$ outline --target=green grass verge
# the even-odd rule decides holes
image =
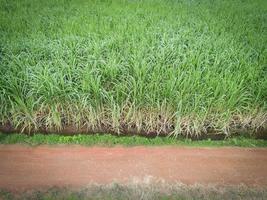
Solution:
[[[172,145],[177,146],[207,147],[220,147],[227,146],[250,147],[267,147],[267,140],[253,139],[245,137],[236,137],[230,138],[223,140],[209,140],[211,139],[204,140],[200,140],[194,141],[190,139],[180,138],[162,137],[148,138],[137,136],[125,136],[121,137],[107,134],[103,135],[96,134],[94,135],[85,135],[65,136],[53,134],[49,135],[37,134],[30,136],[23,134],[0,134],[0,144],[16,144],[39,145],[46,144],[50,145],[65,144],[76,144],[90,146],[96,145],[103,146],[113,146],[117,145],[130,146],[136,146],[140,145],[151,146]]]
[[[0,123],[8,122],[22,130],[37,130],[46,129],[55,130],[70,126],[78,129],[82,127],[93,132],[108,131],[119,132],[125,129],[149,133],[154,132],[173,134],[198,134],[210,129],[229,134],[232,129],[243,128],[255,130],[262,126],[266,126],[267,109],[266,105],[267,93],[267,57],[266,0],[204,0],[200,1],[192,0],[50,0],[43,1],[29,0],[0,0]]]
[[[171,185],[166,183],[138,184],[125,184],[123,185],[114,183],[107,185],[91,185],[85,188],[74,190],[70,188],[58,188],[56,187],[45,190],[32,190],[17,194],[6,191],[0,189],[0,199],[7,200],[78,200],[135,200],[139,199],[146,200],[200,200],[198,199],[209,200],[233,199],[252,200],[262,200],[267,198],[267,192],[266,188],[261,188],[241,186],[233,186],[217,187],[197,185],[195,186],[191,186],[179,184],[175,184]]]

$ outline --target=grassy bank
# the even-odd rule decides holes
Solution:
[[[178,138],[162,137],[148,138],[137,136],[128,136],[120,137],[112,135],[106,134],[101,135],[97,134],[93,135],[85,135],[65,136],[52,134],[50,135],[37,134],[30,136],[23,134],[0,134],[0,144],[16,144],[37,145],[41,145],[45,144],[49,145],[66,144],[76,144],[88,146],[95,146],[93,145],[102,146],[113,146],[117,145],[130,146],[138,146],[142,145],[149,146],[161,146],[165,145],[180,146],[205,147],[223,147],[227,146],[248,147],[267,147],[267,140],[255,139],[240,136],[238,137],[229,138],[224,140],[212,140],[208,139],[204,140],[194,140],[182,138],[176,139]]]
[[[91,185],[85,188],[75,190],[67,188],[58,188],[56,187],[45,190],[34,190],[26,191],[22,193],[16,194],[0,189],[0,198],[4,200],[51,200],[55,199],[60,200],[92,200],[90,199],[99,200],[109,200],[113,199],[120,200],[134,200],[138,199],[149,200],[196,200],[198,199],[213,200],[229,199],[256,200],[267,199],[267,192],[266,188],[257,188],[242,186],[232,186],[218,187],[195,185],[197,186],[190,186],[179,184],[175,184],[171,185],[159,183],[150,184],[144,183],[123,185],[114,183],[115,184],[103,185]]]
[[[49,130],[59,130],[65,127],[70,127],[80,130],[114,132],[119,133],[128,131],[176,135],[183,134],[195,135],[209,131],[229,134],[238,129],[254,131],[267,125],[267,68],[267,36],[266,22],[267,18],[267,2],[263,0],[250,1],[246,0],[207,0],[201,1],[177,0],[145,0],[141,1],[119,0],[105,0],[101,1],[89,0],[49,0],[45,1],[23,0],[0,0],[0,124],[10,123],[12,127],[25,131],[44,129]]]

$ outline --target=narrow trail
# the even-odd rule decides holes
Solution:
[[[175,147],[92,147],[70,146],[45,146],[31,147],[19,145],[0,145],[0,188],[11,190],[19,190],[41,188],[56,186],[63,187],[67,186],[76,187],[82,187],[92,183],[106,184],[114,182],[125,183],[133,181],[147,182],[151,180],[161,180],[170,183],[181,182],[185,184],[204,184],[235,185],[244,184],[250,186],[267,186],[267,149],[262,148],[197,148]]]

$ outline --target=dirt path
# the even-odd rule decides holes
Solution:
[[[124,183],[124,182],[157,180],[159,179],[170,183],[177,182],[181,182],[187,184],[231,184],[235,185],[243,183],[249,185],[267,186],[267,149],[229,148],[201,148],[155,147],[131,147],[127,148],[119,147],[110,148],[98,147],[86,147],[72,146],[50,147],[46,146],[32,147],[13,145],[0,145],[0,188],[12,190],[31,189],[43,187],[60,186],[69,186],[76,187],[85,186],[91,183],[110,183],[114,181]]]

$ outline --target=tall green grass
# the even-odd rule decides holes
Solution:
[[[0,121],[3,125],[8,123],[22,131],[47,130],[63,130],[67,127],[74,127],[78,130],[96,131],[100,130],[119,133],[130,131],[140,133],[173,134],[171,135],[188,134],[194,135],[212,131],[228,134],[238,129],[255,131],[266,127],[267,122],[267,2],[263,0],[202,0],[80,0],[48,0],[44,1],[26,0],[0,0]]]

